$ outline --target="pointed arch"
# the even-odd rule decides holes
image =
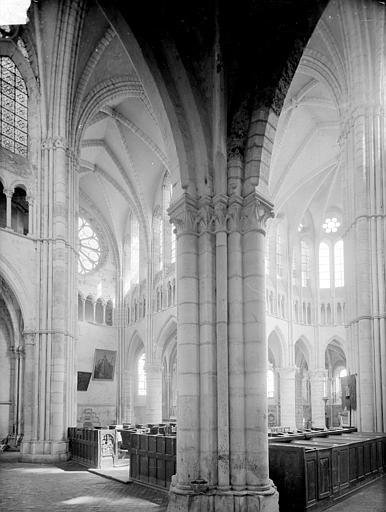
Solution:
[[[156,342],[155,355],[155,360],[161,362],[162,360],[162,356],[164,352],[166,347],[172,338],[177,335],[177,320],[174,315],[170,315],[161,328]]]
[[[286,357],[285,356],[285,345],[284,336],[281,330],[278,326],[276,326],[271,332],[268,337],[268,349],[271,350],[273,357],[274,357],[275,367],[279,368],[284,366]]]
[[[29,330],[30,326],[34,325],[34,319],[35,317],[33,309],[33,305],[34,303],[33,298],[29,293],[29,289],[24,282],[20,274],[12,264],[0,253],[0,283],[5,283],[5,285],[12,293],[15,298],[15,300],[19,306],[24,323],[24,329]]]
[[[301,362],[301,356],[303,356],[309,370],[312,366],[312,355],[313,353],[311,344],[307,338],[303,335],[297,339],[294,347],[295,351],[295,363],[298,367]]]

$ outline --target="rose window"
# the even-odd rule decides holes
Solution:
[[[85,274],[95,269],[99,263],[101,258],[101,250],[99,238],[87,220],[82,217],[79,217],[78,233],[79,235],[79,249],[78,272],[81,274]]]

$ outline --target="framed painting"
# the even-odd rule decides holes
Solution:
[[[78,371],[77,374],[77,391],[87,391],[91,377],[92,373],[90,372],[86,372]]]
[[[93,376],[93,380],[113,380],[114,376],[116,357],[116,351],[101,349],[95,349],[94,363]]]

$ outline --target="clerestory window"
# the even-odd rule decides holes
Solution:
[[[1,113],[0,136],[0,142],[1,146],[16,154],[27,157],[28,149],[28,114],[27,105],[28,97],[25,82],[17,67],[11,58],[7,57],[0,57],[0,109]]]

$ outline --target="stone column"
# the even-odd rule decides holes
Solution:
[[[21,447],[21,454],[31,452],[31,445],[36,439],[36,429],[33,427],[36,425],[37,397],[35,381],[36,363],[36,345],[35,347],[36,336],[35,332],[26,332],[23,333],[24,343],[24,352],[23,399],[23,413],[24,427],[23,431],[24,437]]]
[[[296,429],[296,367],[279,368],[280,384],[280,407],[281,425],[288,426],[292,429]]]
[[[271,499],[275,500],[274,489],[269,478],[268,454],[267,409],[267,343],[265,331],[265,270],[264,266],[265,244],[265,224],[267,219],[272,216],[273,205],[255,192],[251,192],[244,200],[243,211],[243,306],[245,385],[246,481],[248,490],[258,492],[272,492]]]
[[[171,503],[175,497],[176,503],[180,501],[178,496],[187,497],[192,491],[191,482],[200,478],[200,344],[199,319],[198,256],[197,209],[196,202],[185,193],[182,198],[169,209],[170,217],[176,228],[177,244],[177,269],[176,273],[178,285],[177,310],[178,314],[177,347],[177,381],[178,393],[177,416],[178,420],[177,431],[177,473],[172,482],[169,510],[178,510],[171,507]]]
[[[92,302],[93,310],[93,318],[92,320],[94,324],[96,321],[96,301],[94,298]]]
[[[347,302],[347,335],[351,351],[348,362],[349,372],[357,374],[357,413],[353,412],[353,422],[361,431],[384,431],[386,424],[386,406],[385,402],[386,390],[386,331],[384,313],[386,309],[384,248],[386,240],[386,225],[384,205],[386,194],[383,184],[384,178],[384,170],[381,164],[385,151],[384,129],[385,123],[385,114],[381,108],[363,106],[358,108],[341,139],[345,176],[345,202],[346,222],[343,235],[345,259],[345,279]]]
[[[28,235],[32,236],[34,232],[34,212],[33,208],[34,204],[34,200],[32,196],[27,196],[26,199],[28,203],[29,208],[28,209]]]
[[[11,229],[12,229],[12,199],[14,191],[15,190],[9,189],[4,189],[4,193],[6,197],[6,228]]]
[[[220,482],[224,484],[223,472],[218,466],[217,448],[224,447],[223,440],[218,433],[217,425],[223,409],[217,407],[217,389],[216,382],[217,366],[216,333],[221,327],[215,323],[216,309],[215,283],[217,279],[215,263],[215,239],[213,231],[215,224],[213,205],[210,197],[204,197],[199,201],[198,224],[198,259],[200,338],[200,477],[206,481],[209,488],[213,488]],[[223,423],[227,425],[227,418]],[[224,273],[222,277],[224,281]],[[225,456],[224,460],[228,460]]]
[[[171,218],[177,227],[178,330],[177,337],[178,404],[177,447],[177,474],[172,480],[168,512],[182,511],[233,512],[237,510],[278,511],[278,495],[268,475],[267,401],[266,394],[267,343],[265,338],[264,265],[264,222],[271,215],[272,205],[256,194],[244,200],[238,195],[230,199],[224,195],[200,199],[198,210],[194,200],[186,194],[170,209]]]
[[[342,129],[339,141],[341,148],[340,162],[343,173],[343,233],[345,261],[345,284],[347,301],[346,318],[348,345],[351,349],[349,355],[348,368],[351,374],[356,374],[357,390],[357,410],[353,412],[353,422],[361,431],[386,431],[386,335],[385,314],[386,308],[385,275],[386,217],[385,159],[386,149],[385,131],[386,125],[384,98],[385,70],[384,7],[377,2],[356,2],[340,2],[339,9],[344,23],[348,54],[351,64],[347,78],[350,85],[350,92],[346,107],[342,113]],[[357,23],[357,19],[370,19],[381,20],[371,26],[367,23]],[[372,70],[366,74],[365,69]]]
[[[319,428],[324,428],[326,424],[325,421],[325,405],[323,399],[325,391],[325,383],[328,373],[327,369],[316,369],[309,371],[311,391],[311,399],[312,421],[312,426]]]
[[[241,223],[242,197],[235,193],[229,200],[228,223],[229,232],[228,241],[228,304],[229,368],[230,422],[230,447],[231,453],[230,468],[232,489],[240,492],[246,488],[246,468],[244,463],[245,455],[245,413],[244,390],[245,385],[243,322],[243,291],[242,268]]]
[[[146,362],[145,368],[146,376],[146,423],[162,423],[162,369],[159,363],[150,362]]]

